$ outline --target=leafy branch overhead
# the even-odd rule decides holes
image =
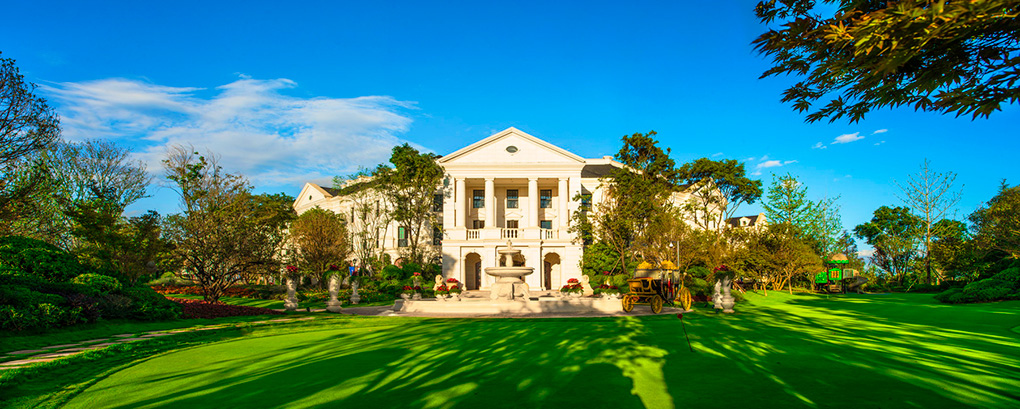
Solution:
[[[807,77],[785,90],[782,101],[791,103],[798,112],[808,112],[806,122],[813,122],[828,118],[830,123],[845,117],[855,123],[872,110],[889,107],[910,106],[916,110],[987,117],[1004,103],[1016,103],[1020,97],[1020,0],[932,1],[928,0],[874,1],[828,0],[821,3],[838,3],[838,8],[832,16],[820,16],[816,0],[769,0],[759,2],[756,8],[757,16],[763,24],[781,23],[781,29],[771,29],[752,42],[756,50],[772,59],[773,66],[762,74],[762,78],[784,74]]]

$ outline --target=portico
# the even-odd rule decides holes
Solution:
[[[493,282],[492,278],[476,272],[498,265],[497,251],[505,246],[509,239],[521,252],[521,258],[514,263],[535,268],[536,273],[525,277],[532,289],[557,289],[570,278],[580,278],[579,264],[582,249],[580,243],[573,243],[569,230],[571,214],[580,207],[575,199],[583,193],[582,172],[586,165],[585,159],[536,138],[514,128],[510,128],[444,157],[438,160],[452,182],[444,208],[444,234],[442,247],[445,276],[459,278],[470,289],[487,289]]]

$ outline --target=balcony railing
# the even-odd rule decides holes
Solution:
[[[480,239],[480,234],[481,230],[479,229],[468,229],[467,232],[467,239],[470,240],[475,240]]]
[[[514,228],[501,228],[501,239],[517,239],[520,235],[520,229]]]
[[[542,229],[542,235],[543,239],[558,239],[558,230],[548,229]]]

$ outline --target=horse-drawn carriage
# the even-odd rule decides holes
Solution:
[[[682,274],[675,270],[647,269],[637,269],[633,278],[628,280],[629,294],[625,294],[622,299],[622,307],[625,312],[631,312],[635,305],[649,305],[654,314],[660,313],[664,305],[678,305],[685,310],[689,310],[692,300],[690,292],[684,285],[683,280],[687,274]]]

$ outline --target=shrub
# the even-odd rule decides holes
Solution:
[[[14,331],[19,331],[31,328],[36,325],[36,318],[27,308],[16,308],[10,305],[0,305],[0,329]]]
[[[128,287],[121,290],[122,294],[130,298],[134,301],[134,308],[129,317],[142,320],[154,320],[175,319],[180,316],[180,306],[157,293],[152,288],[142,286],[140,287]]]
[[[110,318],[125,318],[130,317],[133,310],[134,300],[128,296],[117,294],[106,294],[99,298],[98,307],[101,312],[103,317]]]
[[[707,277],[711,274],[711,270],[705,267],[701,266],[695,266],[688,269],[687,272],[688,275],[697,278],[701,278],[703,279]]]
[[[44,303],[57,305],[65,302],[65,298],[59,295],[54,294],[50,294],[33,291],[26,287],[20,286],[4,286],[0,288],[0,304],[21,307],[32,307]]]
[[[406,277],[404,276],[404,272],[401,268],[394,265],[388,265],[382,269],[381,276],[384,281],[398,280],[402,280],[410,278],[410,274]]]
[[[53,282],[63,282],[86,272],[86,268],[79,264],[73,256],[62,250],[52,245],[42,241],[18,236],[8,236],[0,238],[0,270],[10,270],[40,277]]]
[[[986,279],[971,283],[964,287],[964,292],[973,297],[978,302],[983,302],[994,301],[1002,299],[1007,295],[1012,292],[1011,284],[1003,280],[991,279]]]
[[[121,289],[121,283],[116,279],[112,277],[94,273],[86,273],[73,278],[71,282],[80,286],[80,292],[89,295],[96,295],[105,294],[117,291]]]
[[[81,317],[84,322],[93,322],[97,320],[102,316],[102,312],[99,301],[94,297],[82,294],[74,294],[67,297],[68,305],[73,308],[77,308]]]
[[[990,278],[998,280],[1008,283],[1013,289],[1020,289],[1020,266],[1014,266],[1004,270]]]

